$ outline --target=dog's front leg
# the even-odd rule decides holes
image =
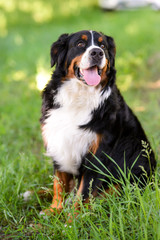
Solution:
[[[51,204],[49,209],[45,210],[45,213],[54,212],[56,210],[62,210],[63,206],[64,194],[69,192],[69,185],[71,178],[72,180],[72,175],[64,172],[59,172],[61,171],[56,170],[54,178],[53,187],[53,197],[52,204]]]

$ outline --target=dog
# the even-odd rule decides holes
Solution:
[[[89,194],[90,184],[92,181],[91,192],[94,197],[98,196],[104,191],[111,194],[110,186],[112,182],[117,190],[120,186],[114,181],[123,177],[121,172],[125,172],[126,176],[130,175],[129,179],[131,183],[138,181],[138,184],[142,186],[146,184],[148,179],[152,174],[156,166],[156,162],[155,157],[149,142],[141,125],[137,118],[124,100],[115,83],[116,78],[115,59],[116,49],[114,39],[99,32],[86,30],[70,34],[62,34],[57,41],[52,44],[51,49],[51,67],[55,66],[51,79],[44,89],[42,94],[41,125],[42,135],[47,155],[53,159],[54,166],[53,199],[49,211],[61,210],[63,207],[63,192],[68,193],[74,180],[78,178],[78,186],[75,195],[75,208],[79,209],[79,197],[81,196],[83,203],[89,202]],[[145,142],[150,156],[146,157],[143,146]]]

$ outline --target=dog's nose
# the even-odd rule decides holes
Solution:
[[[90,57],[91,55],[92,59],[97,60],[101,60],[103,58],[104,52],[99,48],[93,48],[90,52]]]

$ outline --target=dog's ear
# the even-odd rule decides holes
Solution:
[[[53,67],[56,63],[58,67],[59,66],[64,63],[65,56],[67,52],[67,47],[68,49],[67,45],[68,39],[69,34],[62,34],[58,39],[57,41],[52,44],[51,49],[51,53],[50,51],[51,57],[51,67]]]
[[[115,66],[115,62],[116,48],[114,40],[112,37],[108,36],[105,35],[107,41],[108,47],[109,58],[110,62],[110,66],[114,67]]]

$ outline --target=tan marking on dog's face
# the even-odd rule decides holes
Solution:
[[[108,59],[106,59],[106,63],[104,68],[102,70],[101,77],[101,81],[107,80],[106,79],[106,74],[108,67]]]
[[[101,78],[101,84],[102,88],[104,88],[108,82],[108,79],[106,73],[108,69],[109,67],[110,69],[110,64],[107,58],[106,60],[106,64],[104,68],[102,69]]]
[[[87,41],[88,40],[88,36],[84,34],[83,34],[81,38],[83,38],[81,39]]]
[[[82,55],[75,57],[71,62],[71,63],[68,69],[67,78],[74,78],[75,76],[74,71],[74,67],[75,65],[79,66],[81,61]]]
[[[102,43],[101,42],[103,41],[103,37],[101,35],[98,39],[98,42]]]

